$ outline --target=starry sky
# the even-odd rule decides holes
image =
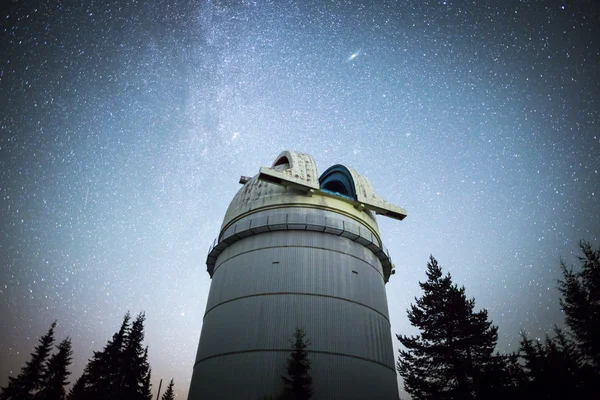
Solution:
[[[591,1],[184,1],[64,1],[3,2],[0,24],[0,385],[19,371],[41,334],[58,318],[57,340],[70,335],[74,345],[73,382],[95,350],[100,350],[117,329],[126,310],[147,312],[146,336],[154,384],[174,377],[178,398],[186,398],[210,283],[204,260],[242,175],[254,175],[285,149],[310,153],[322,171],[337,162],[351,166],[369,178],[382,198],[406,208],[409,216],[402,222],[380,218],[380,231],[398,270],[386,286],[393,333],[414,333],[405,312],[418,291],[431,253],[499,327],[499,351],[515,351],[521,329],[538,338],[562,319],[556,287],[560,258],[575,263],[580,239],[600,244],[600,67],[600,14]]]

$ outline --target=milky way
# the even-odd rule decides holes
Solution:
[[[393,333],[413,333],[405,310],[418,294],[430,252],[499,327],[501,352],[515,350],[520,329],[540,338],[556,323],[563,324],[556,287],[560,258],[575,263],[579,239],[600,244],[600,148],[599,113],[600,17],[590,2],[530,1],[412,1],[393,2],[313,1],[112,2],[14,2],[2,11],[0,28],[0,386],[26,362],[37,339],[57,319],[57,337],[72,336],[74,345],[73,382],[81,373],[93,350],[100,350],[118,327],[124,313],[144,311],[154,390],[159,380],[174,377],[179,397],[186,397],[210,282],[204,263],[208,248],[217,235],[227,205],[239,187],[239,175],[254,175],[285,149],[310,153],[323,171],[335,163],[350,165],[369,178],[380,196],[407,209],[409,217],[401,222],[380,218],[381,233],[398,270],[387,287]]]

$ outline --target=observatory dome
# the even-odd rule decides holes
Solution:
[[[374,213],[367,209],[359,210],[346,202],[337,200],[335,196],[351,197],[340,191],[336,192],[321,186],[320,181],[327,179],[326,184],[331,184],[335,187],[341,187],[334,184],[345,178],[344,184],[349,184],[355,187],[356,196],[351,199],[376,197],[369,180],[351,168],[339,165],[330,168],[319,178],[318,168],[313,158],[308,154],[290,151],[283,151],[276,159],[270,170],[280,173],[286,180],[298,183],[296,187],[292,185],[281,185],[277,180],[259,173],[248,180],[237,193],[232,200],[225,215],[221,230],[221,234],[233,223],[249,213],[276,208],[300,206],[312,208],[335,208],[337,212],[342,211],[349,214],[365,223],[379,235],[377,224]],[[322,189],[325,196],[314,196],[315,192]],[[339,169],[344,169],[348,172],[344,174]]]

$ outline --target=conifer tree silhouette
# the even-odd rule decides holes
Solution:
[[[133,400],[140,399],[145,399],[149,394],[151,397],[150,388],[150,368],[148,362],[148,349],[143,347],[145,313],[140,313],[132,324],[122,353],[122,365],[120,391],[125,398]]]
[[[559,280],[559,290],[562,296],[560,302],[566,317],[566,323],[574,339],[575,344],[584,360],[588,365],[592,367],[595,373],[600,376],[600,249],[594,249],[589,242],[581,241],[580,246],[583,255],[578,257],[581,264],[579,271],[567,267],[561,259],[561,267],[564,279]]]
[[[406,350],[400,350],[397,366],[397,370],[404,379],[405,388],[413,399],[462,399],[485,398],[501,383],[492,378],[495,371],[506,371],[506,363],[501,355],[492,355],[498,339],[497,328],[488,319],[486,310],[474,312],[475,299],[466,299],[465,288],[454,285],[450,274],[444,275],[435,257],[431,256],[427,266],[427,281],[419,284],[424,293],[422,297],[415,299],[416,303],[411,305],[407,315],[411,324],[420,330],[420,334],[416,336],[396,335]]]
[[[166,390],[161,398],[161,400],[173,400],[175,399],[174,388],[174,381],[172,378]]]
[[[292,345],[292,352],[286,363],[287,369],[288,377],[281,377],[285,385],[285,390],[286,398],[292,398],[298,400],[308,400],[313,394],[312,378],[310,374],[311,364],[308,355],[307,348],[311,342],[305,339],[306,334],[302,328],[296,328],[294,335],[290,342]]]
[[[7,386],[1,389],[0,400],[27,400],[32,398],[36,391],[40,389],[42,384],[42,379],[46,372],[46,361],[52,349],[54,341],[54,332],[56,325],[56,321],[51,324],[51,326],[47,333],[39,339],[39,344],[35,347],[34,351],[31,355],[31,358],[21,370],[20,374],[16,377],[9,377],[9,382]]]
[[[65,338],[57,347],[57,352],[51,356],[46,365],[46,370],[42,382],[42,386],[40,391],[35,394],[35,400],[64,400],[66,392],[65,386],[69,383],[67,379],[70,374],[69,367],[72,361],[72,347],[70,338]]]
[[[122,355],[126,341],[128,337],[130,328],[130,315],[129,311],[124,317],[120,328],[118,332],[114,334],[102,351],[95,351],[93,356],[86,367],[84,374],[86,375],[85,382],[86,387],[85,392],[88,399],[93,400],[103,400],[109,398],[119,398],[122,378],[123,364],[123,359]]]
[[[600,390],[600,250],[592,247],[590,243],[581,240],[580,247],[583,255],[578,257],[581,264],[580,269],[568,268],[562,259],[560,263],[563,278],[558,281],[558,288],[561,294],[560,303],[564,311],[567,333],[555,326],[553,337],[546,335],[544,343],[540,340],[534,342],[523,332],[520,344],[520,355],[523,361],[522,371],[526,378],[520,388],[520,393],[526,398],[534,395],[538,398],[553,399],[575,398],[582,399],[596,399]]]
[[[86,376],[87,375],[83,374],[76,380],[74,384],[71,388],[65,400],[86,400]]]

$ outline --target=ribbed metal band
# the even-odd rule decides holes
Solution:
[[[259,293],[243,296],[238,297],[226,300],[214,305],[209,309],[206,310],[204,317],[211,311],[220,306],[231,302],[243,299],[264,296],[290,295],[307,296],[314,296],[319,297],[330,298],[355,304],[369,309],[375,312],[383,317],[388,323],[390,322],[387,316],[375,308],[365,304],[349,299],[337,296],[333,296],[315,293],[297,292],[268,292],[266,293]]]
[[[291,352],[291,348],[286,349],[256,349],[236,351],[229,352],[216,354],[208,356],[202,359],[195,362],[194,367],[200,363],[207,360],[214,358],[227,356],[232,355],[236,355],[245,353],[264,352]],[[306,350],[310,354],[323,354],[335,356],[346,357],[357,359],[364,361],[373,363],[384,367],[391,370],[395,373],[396,372],[394,368],[376,360],[348,354],[333,352],[314,350]]]
[[[363,263],[366,264],[377,272],[380,276],[384,277],[377,266],[370,263],[364,259],[351,254],[334,249],[329,248],[325,247],[315,246],[291,245],[269,245],[269,246],[253,248],[253,249],[237,253],[224,260],[220,260],[219,264],[214,266],[213,271],[213,276],[222,265],[228,261],[249,253],[270,249],[279,248],[298,248],[319,249],[325,251],[333,252],[341,254],[344,256],[350,257]]]
[[[384,282],[387,283],[392,272],[392,262],[387,250],[368,228],[352,222],[333,217],[322,215],[310,215],[291,212],[266,216],[248,217],[228,227],[223,233],[220,241],[215,240],[209,250],[206,262],[208,272],[212,278],[217,258],[222,251],[232,244],[246,237],[268,232],[281,231],[307,231],[320,232],[343,237],[363,245],[373,253],[381,262],[384,274]]]

